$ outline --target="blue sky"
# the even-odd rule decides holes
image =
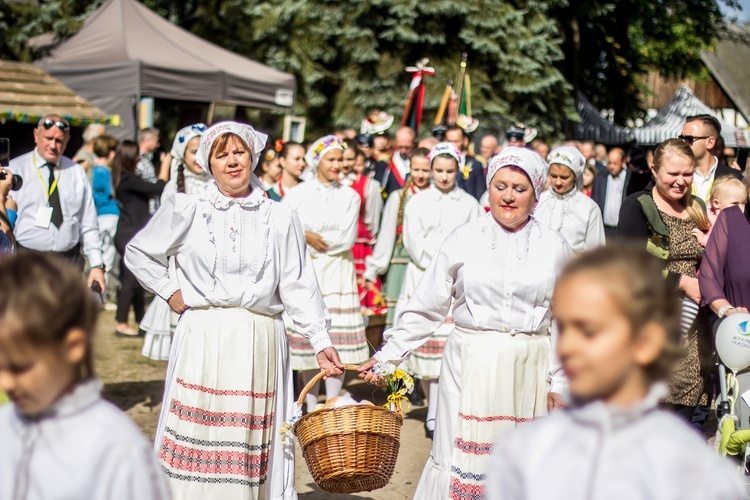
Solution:
[[[750,0],[739,0],[739,4],[741,5],[742,9],[741,11],[738,10],[728,9],[725,7],[721,8],[729,18],[737,17],[740,21],[750,22]]]

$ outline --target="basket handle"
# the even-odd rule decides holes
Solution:
[[[308,393],[325,375],[325,371],[321,370],[318,374],[313,377],[307,385],[303,388],[297,401],[297,406],[302,406],[305,401],[305,398]],[[345,364],[343,366],[344,370],[354,371],[358,371],[359,366],[354,364]],[[308,409],[308,411],[312,411],[312,409]]]

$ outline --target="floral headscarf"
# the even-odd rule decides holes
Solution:
[[[544,187],[548,169],[547,163],[535,152],[527,148],[511,146],[513,147],[507,147],[499,154],[494,157],[489,164],[486,181],[488,190],[492,179],[497,172],[503,167],[514,166],[524,171],[531,181],[535,194],[536,199],[538,200]]]
[[[330,151],[338,149],[343,150],[347,149],[347,144],[339,138],[333,135],[329,135],[320,138],[313,143],[309,148],[305,156],[305,160],[312,171],[316,170],[321,159]]]

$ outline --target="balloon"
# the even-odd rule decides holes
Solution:
[[[724,365],[735,372],[747,368],[750,364],[750,314],[742,313],[736,313],[722,319],[717,328],[715,341],[716,345],[716,349]]]

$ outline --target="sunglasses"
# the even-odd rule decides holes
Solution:
[[[706,139],[713,136],[696,136],[684,135],[680,135],[679,134],[678,139],[682,140],[688,144],[688,145],[692,146],[695,141],[699,140]]]
[[[60,130],[64,132],[68,130],[70,126],[67,122],[61,121],[56,121],[48,118],[41,122],[41,125],[47,130],[51,129],[53,126],[57,126]]]

